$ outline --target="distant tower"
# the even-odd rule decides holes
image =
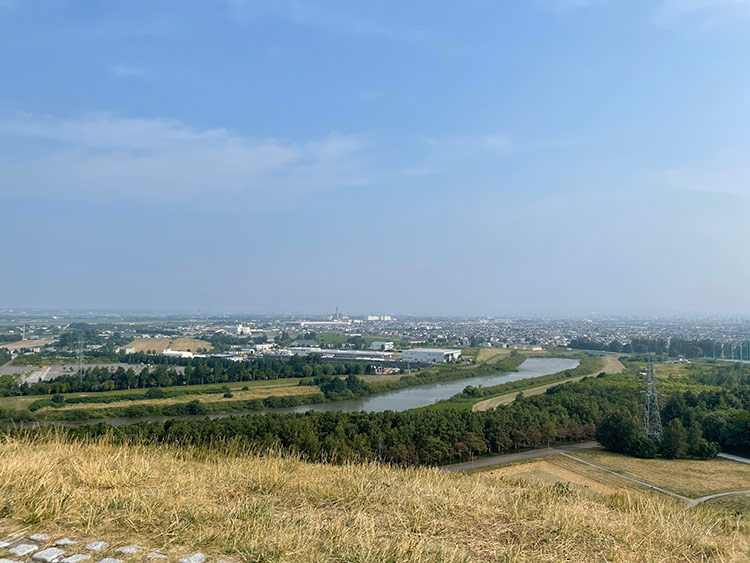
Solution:
[[[649,360],[646,383],[646,395],[645,402],[644,425],[646,436],[656,443],[660,443],[663,437],[663,433],[658,402],[658,397],[655,386],[655,381],[653,367],[650,358]]]
[[[83,369],[84,353],[83,340],[82,335],[79,335],[77,346],[77,355],[76,370],[80,380],[84,379],[83,378]]]

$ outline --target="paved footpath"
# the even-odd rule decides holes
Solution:
[[[82,541],[66,537],[54,537],[47,533],[39,532],[27,535],[27,530],[23,530],[0,540],[0,563],[120,563],[136,561],[148,561],[152,563],[168,563],[169,558],[166,554],[156,551],[150,551],[139,545],[115,546],[104,540],[90,541]],[[178,559],[179,563],[205,563],[208,557],[200,552],[195,552]],[[217,563],[235,563],[231,560],[226,559]]]
[[[566,452],[593,448],[600,445],[596,442],[592,441],[572,445],[538,449],[528,451],[485,458],[481,458],[470,462],[461,463],[442,467],[445,471],[456,472],[482,468],[533,458],[565,453]]]

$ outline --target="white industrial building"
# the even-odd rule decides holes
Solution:
[[[405,350],[402,354],[402,360],[409,362],[432,363],[438,363],[455,362],[459,360],[461,356],[461,349],[419,348],[415,349]]]
[[[193,352],[186,351],[172,350],[167,348],[162,351],[162,355],[170,357],[189,358],[193,358],[194,356]]]
[[[370,345],[370,350],[381,351],[390,351],[394,349],[394,343],[391,341],[373,341]]]

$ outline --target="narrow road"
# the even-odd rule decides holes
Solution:
[[[718,456],[719,457],[742,463],[750,464],[750,459],[743,457],[731,454],[723,453],[719,453]]]
[[[516,453],[500,455],[452,465],[444,466],[441,468],[450,472],[457,472],[488,467],[528,459],[558,454],[563,454],[568,451],[574,451],[593,448],[598,446],[597,442],[592,441],[566,446],[561,446],[553,448],[545,448]]]

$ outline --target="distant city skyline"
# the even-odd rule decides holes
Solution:
[[[528,0],[506,3],[472,0],[464,3],[231,0],[214,2],[0,1],[0,234],[3,240],[0,307],[325,314],[337,306],[355,314],[478,316],[623,314],[750,316],[750,260],[745,259],[750,232],[750,0]]]

